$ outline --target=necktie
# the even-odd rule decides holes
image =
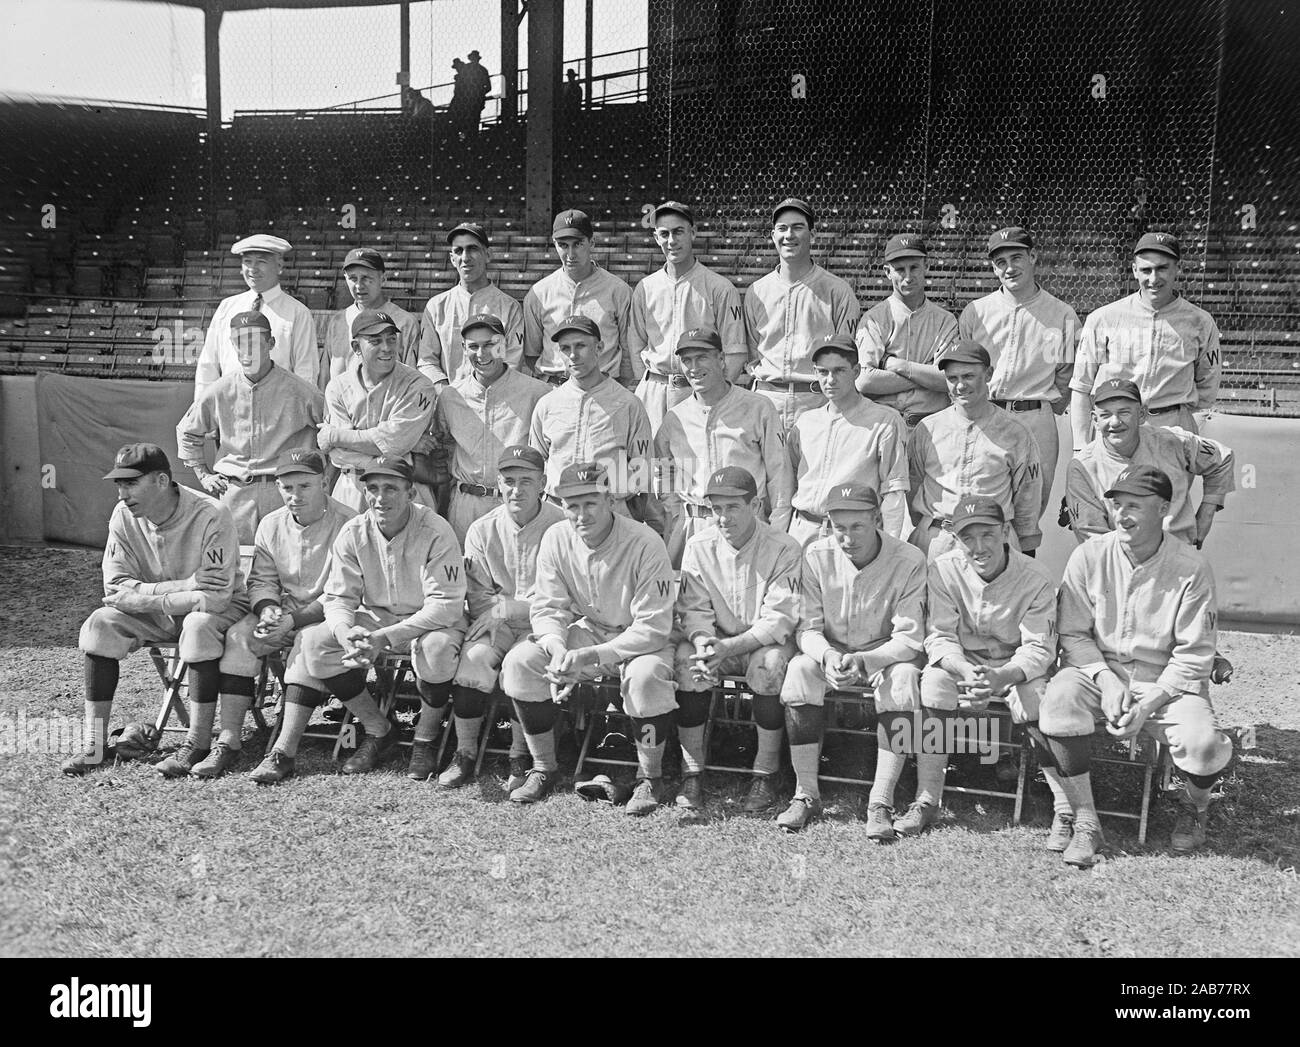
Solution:
[[[251,307],[253,312],[262,312],[263,297],[261,293],[257,293]]]

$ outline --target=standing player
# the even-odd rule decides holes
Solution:
[[[635,393],[645,406],[653,431],[659,428],[668,409],[690,396],[690,384],[677,368],[675,350],[682,334],[689,329],[712,327],[720,332],[728,378],[734,382],[742,376],[747,349],[739,295],[732,283],[697,260],[694,253],[695,221],[692,209],[683,203],[667,200],[654,211],[655,239],[665,257],[665,266],[642,279],[633,290],[630,314],[629,349],[634,372],[640,380]]]
[[[924,640],[926,565],[922,553],[880,531],[879,496],[873,487],[850,483],[834,489],[826,503],[832,534],[805,547],[802,566],[801,617],[796,637],[801,652],[790,663],[781,692],[796,783],[795,797],[777,822],[786,831],[799,831],[821,812],[818,774],[825,721],[824,699],[828,689],[867,688],[873,695],[878,717],[878,751],[876,772],[869,799],[867,837],[879,841],[893,839],[893,793],[907,756],[891,747],[891,738],[904,737],[919,703],[919,684]]]
[[[709,527],[712,518],[703,489],[717,470],[730,465],[745,469],[755,481],[761,519],[787,520],[792,483],[784,436],[775,410],[766,398],[734,385],[727,380],[721,337],[714,328],[699,328],[683,332],[675,353],[692,388],[692,396],[669,409],[654,440],[655,456],[667,518],[666,538],[672,562],[679,565],[685,542],[698,530]]]
[[[485,229],[478,223],[462,222],[447,234],[451,263],[459,275],[459,284],[427,301],[421,321],[421,338],[418,362],[419,370],[439,389],[466,372],[460,334],[465,323],[472,315],[487,314],[501,318],[506,331],[505,360],[513,368],[521,366],[523,339],[523,315],[519,302],[491,282],[488,275],[491,258],[489,240]]]
[[[379,457],[363,470],[367,511],[344,524],[334,544],[322,598],[324,621],[308,628],[302,636],[302,659],[286,673],[286,704],[306,707],[299,715],[304,726],[326,691],[337,697],[365,729],[365,740],[341,767],[342,774],[368,773],[394,752],[398,743],[397,725],[384,715],[366,687],[366,667],[386,651],[409,652],[423,705],[418,732],[446,701],[465,629],[464,611],[465,585],[461,552],[449,525],[431,509],[413,502],[413,468],[404,459]]]
[[[454,761],[437,779],[440,787],[457,788],[472,779],[482,718],[506,654],[531,634],[530,616],[537,576],[537,557],[543,534],[565,518],[563,511],[542,499],[545,462],[533,447],[514,445],[503,448],[495,465],[503,502],[471,523],[465,541],[465,561],[469,623],[451,691],[458,748]],[[408,775],[420,781],[433,773],[439,715],[420,717]],[[529,766],[527,741],[512,704],[512,738],[507,796],[526,783]]]
[[[959,502],[972,498],[996,500],[1013,523],[1013,534],[1020,550],[1032,556],[1041,541],[1041,479],[1037,445],[1031,433],[1012,415],[989,402],[989,383],[993,368],[986,348],[965,339],[950,347],[938,360],[948,384],[952,406],[922,420],[912,434],[909,447],[914,530],[909,541],[933,557],[955,546],[948,524]]]
[[[858,390],[881,406],[889,406],[901,414],[909,434],[921,419],[950,405],[946,383],[935,362],[942,350],[958,339],[958,324],[952,314],[926,297],[928,250],[921,236],[914,234],[899,234],[890,239],[884,251],[884,271],[893,291],[890,296],[862,314],[856,336],[862,370],[857,382]]]
[[[791,501],[793,512],[787,530],[803,545],[825,533],[826,499],[842,484],[853,483],[872,487],[880,496],[884,529],[891,537],[902,538],[908,523],[907,496],[909,482],[905,423],[897,411],[863,398],[856,385],[859,376],[858,351],[851,336],[842,334],[826,338],[812,353],[813,370],[828,401],[798,416],[787,437],[787,448],[795,473],[795,493]]]
[[[412,367],[417,366],[420,337],[420,320],[388,298],[384,288],[387,267],[380,251],[368,248],[356,248],[348,252],[342,267],[352,304],[332,314],[325,334],[325,355],[329,370],[327,379],[332,379],[347,369],[352,358],[351,337],[351,323],[362,310],[381,311],[392,317],[399,330],[399,362]]]
[[[502,688],[514,700],[534,763],[525,784],[510,795],[513,802],[530,803],[543,799],[551,789],[557,768],[553,728],[559,705],[553,699],[574,685],[604,676],[620,676],[622,705],[632,721],[638,762],[637,783],[625,810],[631,816],[651,814],[663,802],[662,757],[677,705],[674,695],[673,649],[671,643],[674,591],[673,573],[662,540],[647,527],[615,513],[606,470],[596,463],[579,463],[566,467],[554,491],[562,500],[567,522],[550,528],[541,539],[531,614],[532,636],[507,653],[501,672]]]
[[[1036,281],[1037,254],[1031,234],[1021,227],[1008,227],[993,233],[987,245],[992,269],[1001,288],[965,306],[959,325],[961,339],[973,340],[988,349],[994,365],[989,394],[996,405],[1012,413],[1035,436],[1042,475],[1040,516],[1049,502],[1059,453],[1059,439],[1056,419],[1070,405],[1069,392],[1080,325],[1074,309],[1042,288]]]
[[[1125,378],[1137,383],[1152,424],[1199,432],[1193,411],[1208,411],[1216,401],[1222,366],[1219,329],[1208,312],[1188,302],[1179,291],[1181,244],[1171,233],[1145,233],[1135,245],[1132,271],[1139,288],[1134,294],[1093,311],[1085,322],[1070,387],[1073,391],[1072,424],[1076,452],[1090,440],[1090,395],[1099,378]]]
[[[263,312],[237,313],[231,320],[230,338],[235,347],[240,370],[224,375],[201,392],[177,425],[176,436],[180,460],[194,471],[205,491],[222,501],[234,517],[241,544],[252,544],[260,520],[282,503],[275,487],[275,468],[283,455],[296,448],[312,448],[316,443],[317,428],[324,420],[324,398],[316,387],[280,367],[273,360],[274,341],[269,321]],[[217,441],[216,459],[212,470],[205,463],[205,442],[209,437]]]
[[[799,199],[787,199],[774,208],[772,240],[780,260],[777,269],[754,282],[746,292],[744,306],[749,354],[756,389],[771,398],[787,431],[799,415],[826,402],[812,367],[812,352],[829,336],[840,334],[853,338],[861,310],[850,284],[819,266],[811,259],[816,217],[810,205]]]
[[[1217,610],[1213,575],[1202,554],[1162,530],[1174,492],[1169,477],[1154,467],[1135,466],[1125,471],[1106,493],[1117,530],[1091,538],[1074,550],[1067,563],[1059,601],[1059,625],[1063,666],[1051,680],[1043,700],[1040,724],[1048,752],[1041,754],[1044,773],[1068,799],[1073,819],[1056,819],[1047,847],[1063,851],[1066,864],[1089,868],[1105,844],[1090,781],[1091,737],[1099,720],[1115,738],[1132,739],[1143,731],[1169,747],[1173,762],[1187,779],[1170,845],[1176,854],[1193,851],[1205,843],[1211,786],[1232,760],[1232,743],[1218,727],[1207,693],[1217,635]]]
[[[602,341],[601,370],[615,380],[632,381],[636,376],[629,357],[628,331],[632,291],[625,281],[598,266],[592,256],[594,233],[589,217],[580,210],[565,210],[554,219],[552,239],[561,264],[557,270],[531,286],[523,302],[523,356],[538,378],[557,386],[569,378],[565,361],[555,348],[552,337],[560,323],[575,314],[587,315],[597,323]]]
[[[103,561],[104,605],[92,612],[81,626],[79,641],[85,664],[85,750],[63,762],[62,773],[78,777],[104,762],[108,723],[123,658],[147,643],[175,643],[188,669],[190,727],[185,742],[157,767],[167,777],[184,776],[209,755],[220,682],[219,664],[225,631],[246,614],[247,602],[239,565],[239,541],[230,512],[210,497],[176,485],[166,452],[152,443],[122,446],[106,478],[115,482],[118,500],[111,516]]]
[[[291,250],[291,245],[280,237],[258,234],[235,242],[230,251],[241,258],[241,274],[249,290],[223,299],[214,311],[195,371],[195,398],[221,376],[240,370],[234,347],[228,339],[231,318],[237,314],[252,311],[266,313],[274,339],[273,358],[278,365],[319,387],[324,385],[314,319],[306,305],[284,292],[279,283],[285,254]]]
[[[501,506],[496,467],[504,447],[527,443],[535,406],[550,390],[549,386],[508,366],[505,361],[507,335],[500,319],[492,315],[471,316],[462,330],[462,345],[470,371],[443,390],[435,406],[433,427],[436,444],[450,449],[451,494],[448,520],[462,545],[471,523]]]
[[[798,543],[760,520],[762,505],[754,477],[742,467],[730,466],[717,470],[703,488],[714,524],[687,539],[676,610],[679,636],[675,657],[679,736],[685,773],[675,802],[689,812],[703,809],[700,776],[705,763],[704,736],[711,691],[723,675],[744,675],[751,698],[758,741],[751,787],[742,807],[749,814],[774,807],[778,797],[771,781],[779,768],[783,722],[780,692],[788,664],[795,651],[793,637],[799,616],[801,553]]]
[[[415,369],[397,361],[401,334],[394,319],[386,313],[364,310],[352,322],[354,360],[349,369],[330,381],[326,391],[327,421],[319,428],[318,443],[341,473],[333,491],[334,498],[359,511],[363,498],[363,473],[379,456],[407,458],[431,422],[436,392],[429,381]],[[428,505],[435,504],[433,492],[427,488],[417,493]]]

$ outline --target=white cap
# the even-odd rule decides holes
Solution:
[[[292,250],[291,245],[282,238],[266,234],[257,234],[238,241],[231,247],[231,253],[237,255],[252,251],[262,251],[283,254]]]

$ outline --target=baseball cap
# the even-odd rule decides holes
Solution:
[[[354,248],[347,253],[342,267],[343,271],[353,266],[361,266],[381,273],[385,272],[385,263],[382,255],[376,250],[369,248]]]
[[[552,234],[552,239],[576,235],[586,238],[592,238],[594,233],[591,221],[588,215],[581,210],[569,209],[558,214],[554,220]]]
[[[875,488],[862,483],[846,483],[832,486],[826,504],[826,512],[838,510],[870,510],[879,508],[879,495]]]
[[[894,236],[887,242],[884,253],[884,262],[891,262],[901,258],[914,257],[928,258],[928,251],[925,243],[919,234],[905,233]]]
[[[1163,232],[1147,232],[1138,241],[1134,248],[1134,255],[1147,251],[1153,251],[1165,254],[1177,260],[1181,260],[1181,245],[1179,239],[1171,233]]]
[[[795,210],[803,214],[806,218],[810,228],[814,226],[816,221],[816,213],[808,203],[798,198],[787,198],[775,206],[772,213],[772,218],[774,225],[778,216],[785,210]]]
[[[1000,524],[1005,523],[1005,514],[1000,504],[993,499],[981,498],[970,498],[959,502],[951,520],[951,529],[958,533],[967,525],[978,522]]]
[[[231,248],[231,254],[240,255],[252,251],[260,251],[278,254],[285,254],[292,250],[290,243],[279,237],[267,234],[256,234],[237,241]]]
[[[261,311],[245,311],[232,316],[230,323],[230,330],[257,329],[262,330],[269,334],[271,333],[271,326],[268,318]]]
[[[569,498],[584,494],[605,492],[609,490],[607,471],[601,464],[592,462],[571,464],[562,471],[554,491],[556,497]]]
[[[485,327],[492,330],[494,334],[505,335],[504,323],[496,316],[489,313],[481,313],[469,317],[462,325],[459,332],[464,337],[468,331],[478,327]]]
[[[936,361],[936,366],[942,370],[950,363],[974,363],[979,364],[987,368],[991,366],[991,358],[987,349],[974,340],[968,339],[963,339],[948,346]]]
[[[655,208],[654,217],[657,221],[661,214],[668,213],[673,213],[685,218],[691,225],[695,226],[695,219],[693,211],[688,205],[674,200],[669,200],[662,203]]]
[[[1119,493],[1125,493],[1142,496],[1155,495],[1166,501],[1171,501],[1173,493],[1172,483],[1168,475],[1160,469],[1153,466],[1140,465],[1128,467],[1103,495],[1108,499]]]
[[[295,473],[310,473],[324,476],[325,472],[325,463],[323,455],[317,450],[311,449],[295,449],[281,456],[274,475],[278,477]]]
[[[161,447],[147,443],[136,443],[121,447],[115,457],[114,468],[102,478],[109,480],[134,479],[155,472],[166,472],[170,474],[172,470],[169,459]]]
[[[351,323],[351,337],[356,338],[363,335],[380,333],[389,328],[398,330],[397,324],[387,312],[379,310],[364,309],[358,313]]]
[[[1094,404],[1111,399],[1128,399],[1140,404],[1142,400],[1140,389],[1136,384],[1130,380],[1112,378],[1100,381],[1095,385],[1092,396]]]
[[[704,492],[704,497],[719,496],[738,496],[751,499],[757,496],[757,484],[751,473],[742,467],[729,466],[718,469],[709,476]]]
[[[485,249],[490,246],[486,231],[481,224],[474,222],[462,222],[449,231],[446,236],[446,242],[450,245],[458,234],[465,233],[476,237]]]
[[[721,351],[722,347],[721,337],[718,331],[709,325],[684,331],[680,336],[675,351],[676,355],[691,349],[711,349]]]
[[[860,357],[854,339],[848,334],[841,333],[824,337],[812,354],[811,361],[815,364],[821,355],[827,352],[834,352],[849,357],[856,363]]]
[[[1030,250],[1034,248],[1033,238],[1029,231],[1020,226],[1004,227],[989,236],[987,252],[990,257],[999,250],[1012,247],[1018,247]]]
[[[513,468],[530,468],[541,471],[545,470],[545,457],[536,449],[528,445],[511,445],[504,448],[497,462],[498,472]]]
[[[552,342],[558,342],[562,335],[571,331],[578,331],[600,339],[601,335],[599,327],[592,318],[579,314],[568,317],[561,322],[551,337]]]
[[[403,458],[395,456],[379,456],[360,474],[363,482],[372,475],[383,475],[399,477],[414,482],[414,468],[412,464]]]

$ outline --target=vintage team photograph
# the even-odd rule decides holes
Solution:
[[[0,467],[0,956],[44,960],[209,957],[1202,959],[1197,982],[1136,965],[1093,998],[1103,1018],[1195,1021],[1219,1032],[1264,1013],[1260,987],[1225,961],[1300,954],[1300,132],[1300,6],[1281,0],[752,0],[7,0],[0,8]],[[61,964],[41,1014],[167,1028],[148,977]]]

